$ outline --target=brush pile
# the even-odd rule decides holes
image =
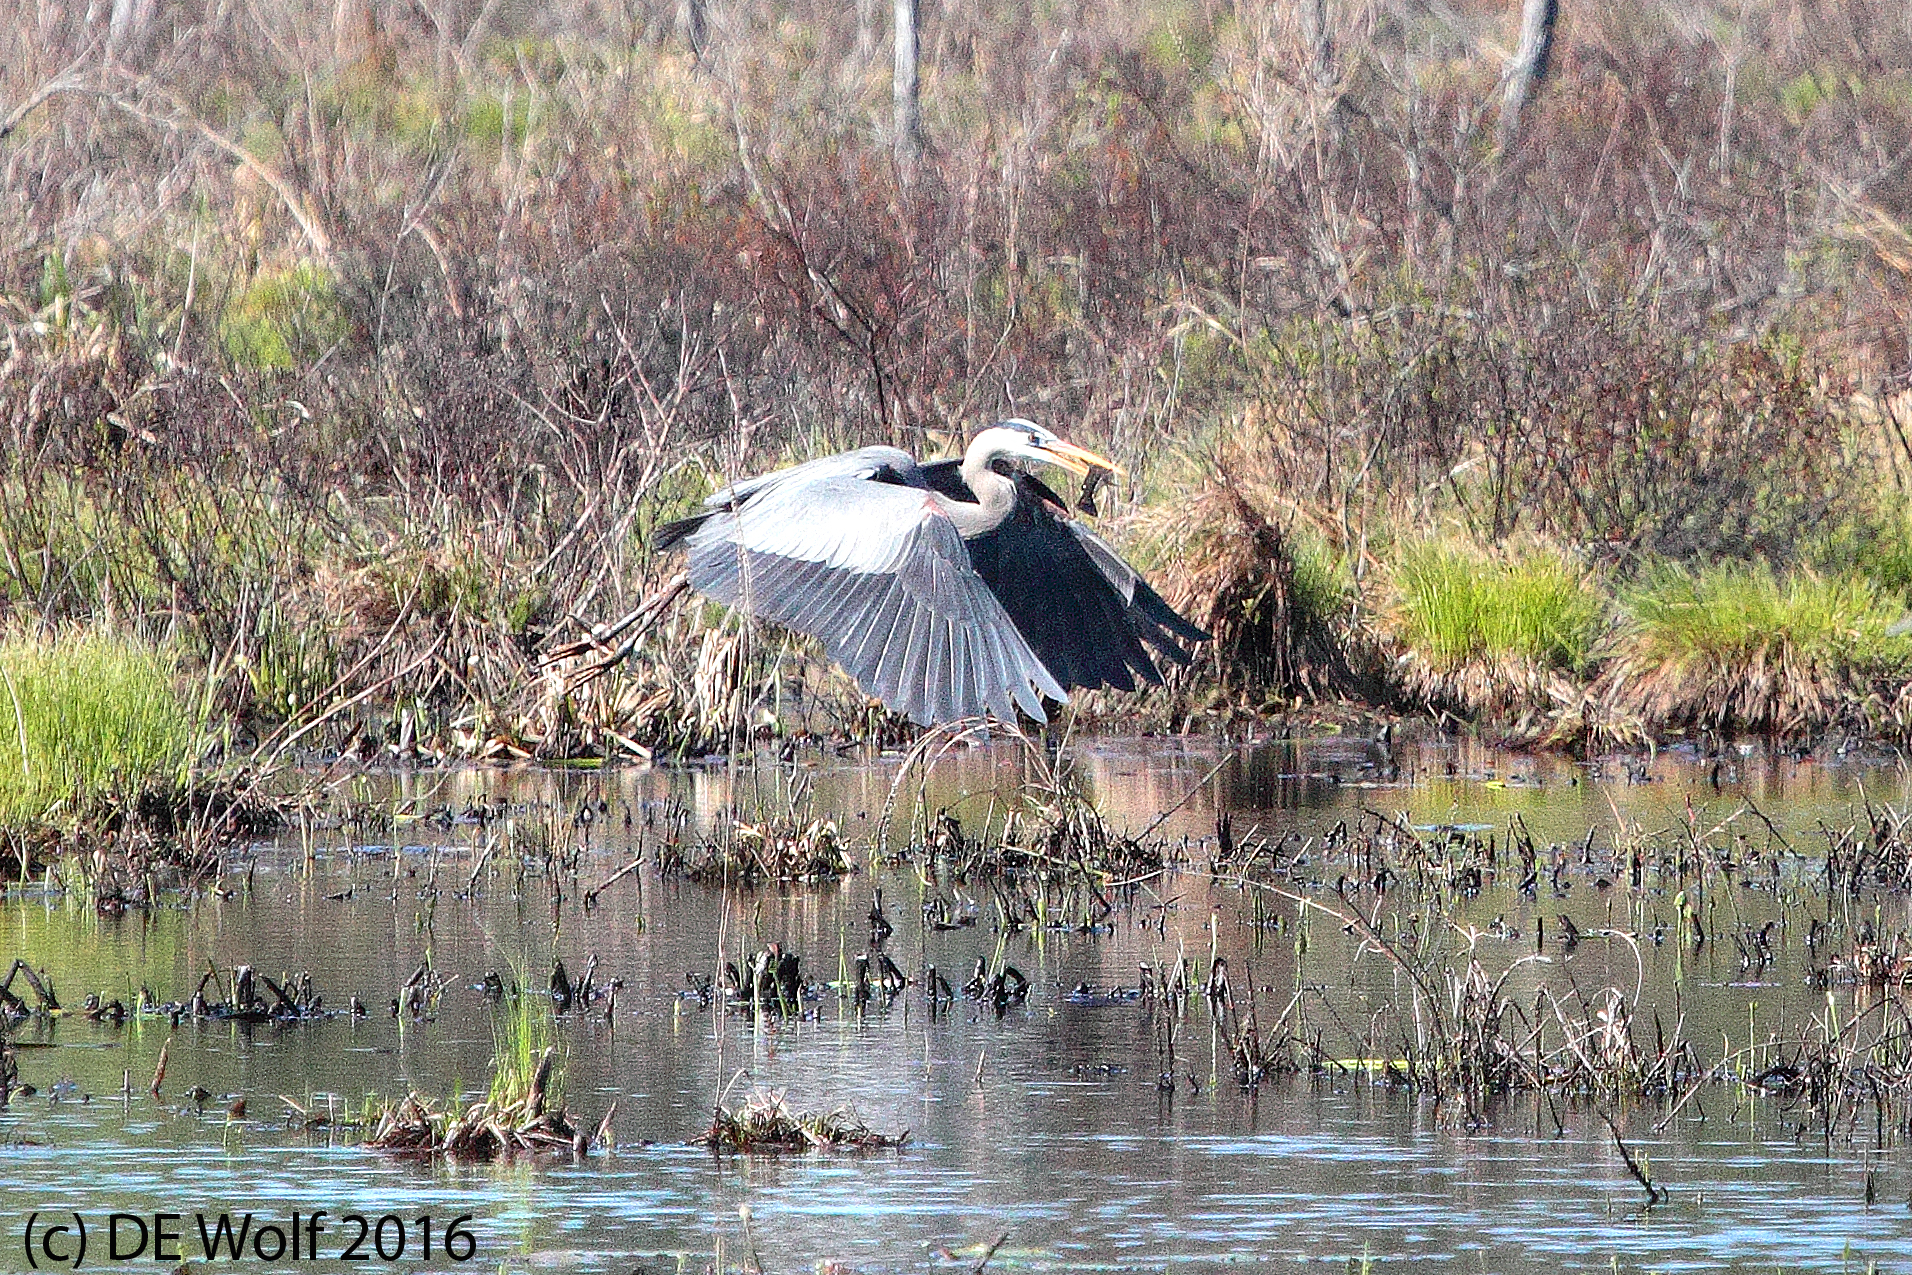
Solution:
[[[546,1048],[523,1097],[504,1104],[482,1099],[458,1114],[436,1109],[430,1101],[415,1091],[381,1115],[366,1146],[388,1152],[472,1161],[488,1161],[524,1154],[564,1152],[580,1155],[607,1141],[615,1104],[593,1134],[585,1134],[562,1107],[547,1111],[546,1098],[555,1058],[555,1048]]]
[[[1170,600],[1214,636],[1213,647],[1201,656],[1213,662],[1213,675],[1225,689],[1252,689],[1264,696],[1321,698],[1350,693],[1379,694],[1380,688],[1352,668],[1340,619],[1347,600],[1336,577],[1312,542],[1298,543],[1291,529],[1266,513],[1280,497],[1257,480],[1264,476],[1254,456],[1237,453],[1218,459],[1214,476],[1166,518],[1169,541],[1177,546],[1179,565]]]
[[[948,724],[926,732],[909,751],[892,782],[878,829],[878,846],[885,844],[889,824],[913,775],[920,785],[943,757],[959,744],[978,742],[995,732],[1021,745],[1025,775],[1018,806],[1007,813],[996,836],[987,827],[980,836],[966,835],[959,821],[945,809],[931,813],[920,786],[916,805],[924,820],[917,839],[894,863],[920,854],[955,881],[1024,879],[1046,885],[1080,881],[1097,893],[1103,885],[1157,873],[1168,865],[1167,846],[1148,831],[1136,836],[1112,826],[1067,759],[1052,759],[1040,744],[1015,727],[971,721]]]
[[[873,1130],[850,1108],[840,1108],[825,1114],[794,1114],[787,1108],[783,1090],[768,1094],[755,1094],[740,1110],[717,1106],[710,1127],[697,1142],[718,1154],[753,1154],[840,1150],[867,1151],[902,1147],[910,1131],[891,1136]]]
[[[815,819],[805,822],[790,816],[758,824],[736,823],[727,837],[706,847],[704,858],[691,862],[680,850],[666,856],[663,867],[703,884],[724,885],[779,883],[804,883],[833,880],[851,871],[835,820]]]

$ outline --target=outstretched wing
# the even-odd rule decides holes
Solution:
[[[898,480],[915,477],[913,461],[908,474],[880,474],[869,466],[796,468],[777,481],[756,485],[729,507],[714,509],[672,529],[674,539],[688,543],[690,584],[705,595],[767,620],[815,636],[865,691],[922,725],[990,712],[1012,722],[1018,705],[1036,720],[1046,720],[1040,696],[1062,700],[1066,695],[973,567],[962,539],[934,493]]]
[[[1176,641],[1203,642],[1210,636],[1180,616],[1116,551],[1079,521],[1056,515],[1067,506],[1045,485],[1029,475],[1018,475],[1019,497],[1013,515],[993,531],[967,542],[972,563],[1036,654],[1063,687],[1135,689],[1138,681],[1158,685],[1163,677],[1148,648],[1177,663],[1188,664],[1191,655]],[[922,467],[924,481],[956,499],[968,496],[954,467],[933,464]]]
[[[652,550],[663,553],[680,545],[714,516],[737,509],[752,498],[775,487],[812,485],[836,478],[867,480],[922,487],[921,472],[915,459],[900,449],[884,446],[872,446],[809,460],[740,481],[703,499],[700,513],[659,525],[653,533]]]

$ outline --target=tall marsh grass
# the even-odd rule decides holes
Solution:
[[[1587,664],[1602,616],[1602,605],[1583,568],[1559,551],[1541,544],[1497,555],[1464,540],[1413,541],[1403,546],[1390,573],[1382,626],[1403,650],[1398,668],[1408,691],[1432,701],[1454,703],[1470,712],[1545,706],[1555,697],[1563,675],[1578,672]]]
[[[1474,659],[1521,659],[1546,667],[1573,669],[1585,664],[1600,617],[1600,603],[1588,585],[1584,571],[1560,552],[1542,547],[1498,557],[1462,541],[1432,540],[1408,544],[1394,568],[1395,634],[1436,669],[1451,671]]]
[[[1869,699],[1895,699],[1912,666],[1912,635],[1892,631],[1904,608],[1868,578],[1855,574],[1822,576],[1802,569],[1781,577],[1767,564],[1724,563],[1696,570],[1670,565],[1658,566],[1620,597],[1621,618],[1612,656],[1601,679],[1600,698],[1612,709],[1635,716],[1649,727],[1697,725],[1790,733],[1865,713]]]
[[[179,691],[171,660],[159,649],[104,631],[76,630],[48,639],[20,633],[0,638],[0,812],[0,824],[10,825],[76,814],[103,798],[132,795],[150,783],[178,777],[192,759],[196,732],[193,714]]]
[[[522,969],[514,969],[513,989],[496,1009],[493,1020],[494,1049],[491,1079],[485,1102],[494,1110],[509,1110],[523,1105],[536,1089],[541,1089],[542,1099],[554,1108],[562,1104],[562,1065],[556,1057],[548,1067],[543,1060],[555,1042],[551,999],[530,990]]]

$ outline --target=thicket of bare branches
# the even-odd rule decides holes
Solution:
[[[1872,517],[1849,473],[1876,465],[1867,497],[1902,479],[1912,365],[1912,16],[1879,4],[1564,3],[1538,75],[1517,86],[1520,5],[1269,0],[1021,9],[944,2],[919,5],[923,151],[900,181],[886,12],[876,4],[439,0],[432,3],[118,0],[110,8],[21,0],[0,28],[0,440],[0,597],[9,613],[47,619],[115,614],[188,634],[209,664],[249,671],[230,693],[269,720],[385,676],[421,705],[523,703],[531,650],[549,634],[623,612],[643,585],[642,528],[706,481],[801,452],[879,440],[923,447],[1010,408],[1105,445],[1139,474],[1135,498],[1174,496],[1218,448],[1265,518],[1303,521],[1351,553],[1399,519],[1457,518],[1482,537],[1532,531],[1633,553],[1799,557],[1826,522]]]

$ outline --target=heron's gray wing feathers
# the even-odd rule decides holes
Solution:
[[[815,636],[864,690],[922,725],[990,712],[1012,721],[1018,705],[1033,718],[1045,720],[1040,696],[1061,700],[1065,694],[972,566],[963,540],[934,495],[921,487],[867,480],[870,455],[894,449],[868,449],[787,472],[782,480],[758,485],[731,506],[711,510],[687,536],[691,585],[707,596],[754,615]]]
[[[908,453],[897,448],[878,445],[822,457],[743,480],[711,495],[703,501],[704,508],[713,510],[728,508],[769,487],[813,482],[835,477],[868,478],[887,470],[906,483],[920,486],[918,461]]]

